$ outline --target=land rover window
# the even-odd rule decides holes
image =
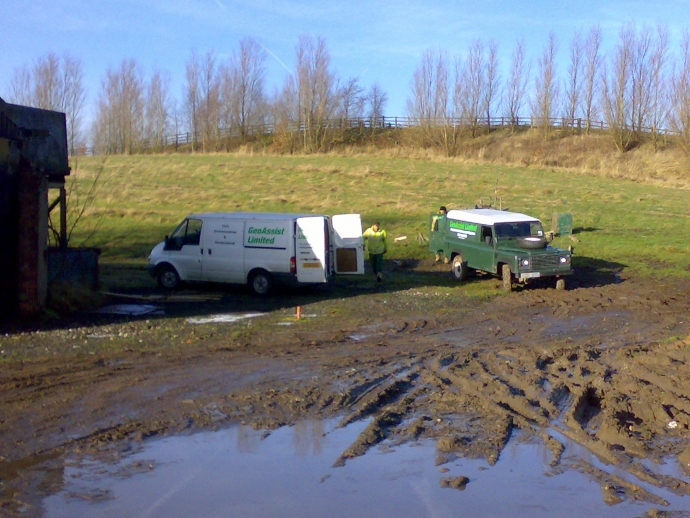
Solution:
[[[490,226],[482,226],[481,229],[481,241],[486,244],[490,246],[494,245],[493,244],[493,239],[492,230]]]
[[[543,237],[543,229],[541,223],[537,221],[532,222],[499,223],[496,223],[494,227],[497,239],[513,239],[521,237]]]

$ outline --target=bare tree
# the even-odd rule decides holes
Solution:
[[[301,134],[299,139],[295,138],[295,133],[300,131],[301,127],[299,98],[297,82],[293,74],[289,74],[286,78],[280,90],[276,90],[273,95],[270,104],[270,117],[274,126],[274,143],[280,149],[285,149],[291,153],[295,151],[301,143]]]
[[[511,127],[515,127],[519,123],[519,119],[524,102],[529,81],[529,65],[525,60],[525,45],[524,40],[520,39],[516,43],[513,53],[510,67],[509,76],[506,87],[505,106],[505,112],[511,123]]]
[[[198,114],[201,134],[202,138],[202,146],[204,151],[214,150],[218,149],[220,142],[221,110],[220,89],[220,78],[215,53],[209,50],[204,56],[201,62],[200,99]]]
[[[200,59],[196,50],[192,50],[190,56],[187,60],[185,66],[185,77],[184,94],[183,111],[187,126],[187,131],[191,134],[192,150],[194,150],[199,137],[199,110],[201,102],[200,84],[201,80],[201,68]]]
[[[33,86],[32,73],[29,67],[25,65],[15,69],[11,78],[9,87],[10,89],[10,93],[8,100],[13,103],[28,106],[33,106],[34,102],[33,97]]]
[[[296,70],[294,76],[296,84],[299,118],[302,130],[302,138],[304,149],[310,152],[325,149],[327,135],[326,126],[327,119],[333,116],[337,107],[336,77],[331,68],[331,58],[324,39],[320,37],[312,38],[303,34],[299,39],[296,49]]]
[[[265,95],[264,90],[266,53],[257,41],[251,38],[244,38],[239,45],[239,51],[233,54],[229,65],[222,73],[222,101],[225,111],[226,127],[237,128],[240,135],[244,140],[248,132],[248,126],[264,122],[264,115]]]
[[[456,155],[460,129],[460,125],[451,118],[453,106],[450,87],[451,80],[447,54],[441,51],[436,52],[428,51],[423,54],[421,64],[414,72],[412,84],[412,96],[408,101],[408,112],[410,116],[418,119],[425,143],[441,147],[448,156]]]
[[[651,73],[649,62],[652,50],[652,36],[649,28],[643,28],[638,34],[634,26],[631,26],[632,35],[631,42],[631,54],[632,58],[631,79],[631,127],[636,139],[641,141],[643,129],[649,121],[650,114],[651,94],[650,84],[651,80]]]
[[[360,84],[358,78],[349,78],[343,85],[338,88],[338,115],[346,120],[352,118],[358,118],[362,117],[365,104],[364,89]]]
[[[574,131],[576,126],[575,122],[576,116],[580,109],[581,101],[583,58],[584,51],[581,34],[577,31],[571,41],[570,50],[570,58],[568,68],[568,75],[565,82],[565,96],[564,117],[567,123],[571,125]]]
[[[690,154],[690,31],[685,29],[682,35],[682,39],[680,45],[680,60],[679,67],[673,74],[672,82],[671,109],[669,113],[670,124],[671,128],[680,134],[680,143],[687,154]]]
[[[497,100],[500,81],[498,57],[498,44],[493,40],[488,43],[485,65],[484,79],[483,106],[488,128],[490,129],[491,123],[491,116]]]
[[[633,141],[632,122],[633,113],[632,109],[633,87],[632,73],[634,64],[635,30],[632,25],[625,25],[619,33],[619,42],[614,52],[609,68],[605,68],[602,75],[604,114],[617,150],[621,152],[626,151]]]
[[[82,114],[85,104],[86,98],[83,86],[83,75],[81,62],[68,54],[64,54],[61,59],[57,54],[50,53],[38,59],[32,67],[21,67],[15,71],[10,84],[11,94],[10,101],[16,103],[48,110],[59,111],[65,113],[67,125],[67,133],[69,150],[72,155],[78,146],[82,145]]]
[[[164,137],[170,126],[171,111],[172,109],[169,91],[170,89],[170,76],[156,69],[152,75],[146,91],[145,116],[145,136],[154,148],[162,148],[165,144]]]
[[[600,72],[601,62],[600,52],[602,39],[601,29],[598,25],[590,28],[584,44],[585,62],[584,68],[583,91],[583,115],[586,121],[586,130],[589,134],[593,120],[598,113],[597,104],[596,100],[599,93],[598,88],[599,83],[597,79]]]
[[[554,114],[559,94],[556,68],[557,40],[554,34],[550,32],[547,44],[538,60],[538,72],[535,82],[534,96],[532,100],[532,112],[537,124],[543,129],[545,138],[548,138],[551,120]]]
[[[86,102],[86,93],[83,84],[83,70],[81,61],[66,54],[64,54],[62,62],[62,67],[63,79],[62,83],[63,91],[63,109],[66,115],[68,138],[68,142],[70,146],[70,151],[73,155],[79,146],[85,146],[84,137],[82,129],[83,121],[83,113]]]
[[[34,70],[34,102],[36,107],[49,110],[56,110],[61,108],[62,94],[60,67],[60,59],[55,53],[50,53],[37,61]]]
[[[454,100],[455,112],[469,125],[472,138],[476,136],[479,124],[479,119],[483,112],[486,83],[484,57],[484,44],[478,39],[470,44],[466,60],[463,62],[458,59],[456,63],[456,78],[454,92]]]
[[[375,127],[378,121],[380,120],[383,126],[383,121],[384,113],[388,98],[387,93],[382,89],[378,83],[374,83],[370,88],[366,96],[367,115],[372,121],[372,127]]]
[[[408,114],[412,117],[417,118],[422,126],[430,127],[436,125],[439,120],[447,117],[449,96],[448,83],[448,59],[444,52],[426,51],[422,56],[421,63],[414,72],[412,83],[412,97],[407,100]]]
[[[651,115],[650,120],[652,136],[655,148],[656,149],[658,143],[659,131],[667,120],[668,100],[670,88],[669,89],[666,73],[666,65],[668,54],[669,36],[667,27],[662,24],[658,24],[649,64],[650,68],[650,87],[651,91],[650,100],[650,109]]]
[[[130,154],[139,150],[144,133],[144,98],[145,90],[143,76],[140,67],[134,59],[122,61],[119,69],[108,68],[105,77],[102,81],[94,127],[94,144],[96,148],[105,153],[125,153]]]

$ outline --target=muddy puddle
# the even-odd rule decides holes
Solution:
[[[513,436],[493,467],[484,460],[460,458],[438,465],[435,441],[426,439],[395,445],[387,441],[336,468],[336,460],[368,426],[368,419],[338,429],[338,420],[305,421],[269,432],[239,425],[219,431],[145,441],[111,459],[69,456],[64,460],[62,490],[43,499],[43,517],[178,517],[201,516],[301,517],[342,516],[411,517],[504,516],[523,517],[640,516],[655,507],[649,503],[629,500],[613,505],[606,503],[600,484],[576,469],[562,469],[572,461],[579,462],[584,458],[604,471],[616,472],[566,440],[561,467],[550,467],[551,452],[542,443],[527,441],[518,433]],[[661,507],[665,512],[690,509],[690,499],[655,488],[656,494],[667,500],[669,505]],[[672,464],[652,467],[678,476],[679,470]]]

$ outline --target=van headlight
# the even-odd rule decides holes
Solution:
[[[530,259],[528,258],[524,258],[520,260],[520,266],[523,268],[529,268],[530,266]]]
[[[570,262],[570,258],[567,256],[562,256],[564,257],[560,257],[560,263],[563,265],[567,264]]]

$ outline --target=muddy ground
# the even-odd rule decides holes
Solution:
[[[578,275],[565,293],[544,285],[501,294],[497,279],[476,279],[471,282],[490,283],[490,290],[471,297],[472,287],[433,285],[420,272],[398,282],[343,284],[330,291],[283,293],[262,302],[239,290],[204,287],[164,297],[153,289],[130,290],[129,298],[109,302],[144,302],[166,312],[135,317],[89,314],[36,329],[5,322],[0,344],[4,359],[0,366],[0,516],[41,515],[41,498],[62,489],[62,464],[66,454],[114,455],[149,437],[218,428],[240,422],[268,431],[303,419],[340,417],[342,425],[370,417],[370,425],[334,464],[343,464],[384,440],[396,443],[431,437],[437,442],[437,465],[463,456],[495,463],[515,429],[548,445],[554,469],[583,471],[601,484],[603,500],[611,504],[631,499],[647,501],[663,512],[666,501],[641,485],[664,488],[681,495],[690,494],[689,480],[655,474],[647,465],[676,459],[690,477],[690,282]],[[585,458],[561,458],[564,438],[572,439],[615,470],[602,471]],[[191,319],[245,312],[262,314],[230,323],[193,323]],[[295,319],[295,306],[300,303],[303,319]],[[47,466],[39,477],[30,467]]]

